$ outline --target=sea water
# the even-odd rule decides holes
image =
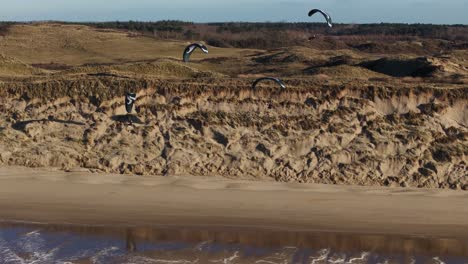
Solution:
[[[315,232],[295,232],[230,228],[158,227],[145,228],[76,226],[65,225],[1,224],[0,229],[0,264],[47,264],[56,263],[64,264],[75,263],[79,264],[98,263],[163,263],[171,264],[208,263],[250,263],[267,264],[308,263],[389,263],[468,263],[468,244],[467,240],[396,236],[321,233]]]

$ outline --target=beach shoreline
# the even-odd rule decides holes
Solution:
[[[98,226],[171,226],[258,229],[366,234],[400,235],[422,237],[468,239],[468,193],[461,191],[423,189],[367,187],[306,184],[291,184],[229,180],[219,177],[143,177],[127,175],[95,174],[83,171],[65,172],[54,169],[35,169],[19,167],[1,167],[0,172],[0,220],[4,222],[83,225]]]

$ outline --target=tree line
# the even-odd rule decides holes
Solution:
[[[55,22],[66,24],[78,24],[103,29],[123,30],[161,39],[172,39],[192,41],[203,41],[210,45],[220,47],[253,48],[265,49],[296,45],[303,45],[318,36],[331,43],[344,40],[346,41],[353,38],[377,38],[388,39],[392,37],[397,38],[423,38],[462,42],[458,45],[468,42],[468,25],[403,24],[389,23],[367,24],[334,24],[334,28],[328,28],[326,23],[310,23],[300,22],[296,23],[276,22],[261,22],[257,23],[241,22],[209,23],[196,23],[174,20],[164,20],[155,22],[133,21],[87,22],[79,23],[73,22]],[[10,26],[17,22],[0,22],[0,35],[5,34]]]

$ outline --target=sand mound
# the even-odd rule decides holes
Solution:
[[[155,62],[118,64],[114,65],[91,65],[79,67],[57,73],[57,75],[70,74],[86,74],[96,76],[118,76],[122,77],[139,75],[140,76],[152,76],[160,78],[193,78],[208,77],[215,78],[222,77],[225,75],[209,71],[202,71],[183,63],[171,60],[159,60]]]
[[[121,64],[126,62],[145,61],[153,61],[157,59],[168,58],[181,60],[183,51],[187,44],[187,41],[165,41],[124,31],[99,29],[87,26],[68,24],[38,23],[14,25],[10,27],[8,33],[0,39],[1,52],[8,56],[16,58],[28,64],[55,64],[73,66],[81,66],[87,64]],[[247,50],[237,49],[225,49],[209,47],[210,51],[208,55],[196,51],[192,56],[193,61],[201,59],[219,57],[235,57]]]
[[[282,50],[278,50],[270,51],[268,55],[263,55],[259,56],[254,59],[255,62],[263,64],[284,63],[295,63],[306,62],[310,60],[311,58],[305,54],[301,52],[298,52],[294,50],[284,49],[280,49]]]
[[[23,76],[34,75],[43,73],[45,72],[39,69],[35,68],[34,68],[24,63],[17,59],[0,54],[0,76]]]
[[[386,76],[384,75],[364,68],[353,66],[348,65],[344,64],[346,65],[331,66],[317,67],[313,67],[305,70],[305,73],[313,75],[326,75],[331,77],[338,78],[364,79],[366,80],[370,78],[382,78]]]
[[[335,58],[335,62],[339,60],[346,60],[349,64],[356,56],[354,53],[348,50],[325,50],[315,49],[303,47],[289,47],[285,48],[277,49],[268,51],[263,54],[254,57],[254,61],[258,63],[265,64],[290,64],[299,63],[316,64],[314,65],[323,64],[327,64]]]
[[[345,77],[345,68],[353,69],[348,75],[354,78],[356,76],[355,73],[358,69],[351,67],[361,62],[362,60],[359,55],[349,50],[323,50],[301,47],[290,47],[280,49],[267,51],[253,57],[249,64],[254,65],[247,73],[254,74],[271,75],[272,72],[279,76],[288,77],[303,77],[312,74],[316,75],[321,74],[341,77]],[[347,64],[350,67],[341,67],[337,69],[324,69]],[[365,73],[367,75],[378,76],[375,74]]]
[[[353,48],[362,52],[378,54],[410,54],[417,55],[421,56],[427,54],[433,54],[440,51],[444,47],[452,45],[442,40],[433,40],[429,41],[426,39],[402,40],[396,40],[391,38],[387,39],[384,37],[382,39],[364,42],[360,41],[356,43],[351,43],[354,41],[350,41],[350,46]]]

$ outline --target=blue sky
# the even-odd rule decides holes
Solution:
[[[201,22],[246,21],[314,21],[321,21],[320,17],[310,19],[306,16],[308,10],[314,8],[322,8],[331,14],[335,22],[342,23],[371,23],[388,22],[411,23],[460,24],[468,24],[468,0],[325,0],[181,0],[172,0],[168,1],[156,0],[0,0],[0,20],[28,21],[37,20],[90,21],[124,21],[128,20],[151,21],[170,19]]]

